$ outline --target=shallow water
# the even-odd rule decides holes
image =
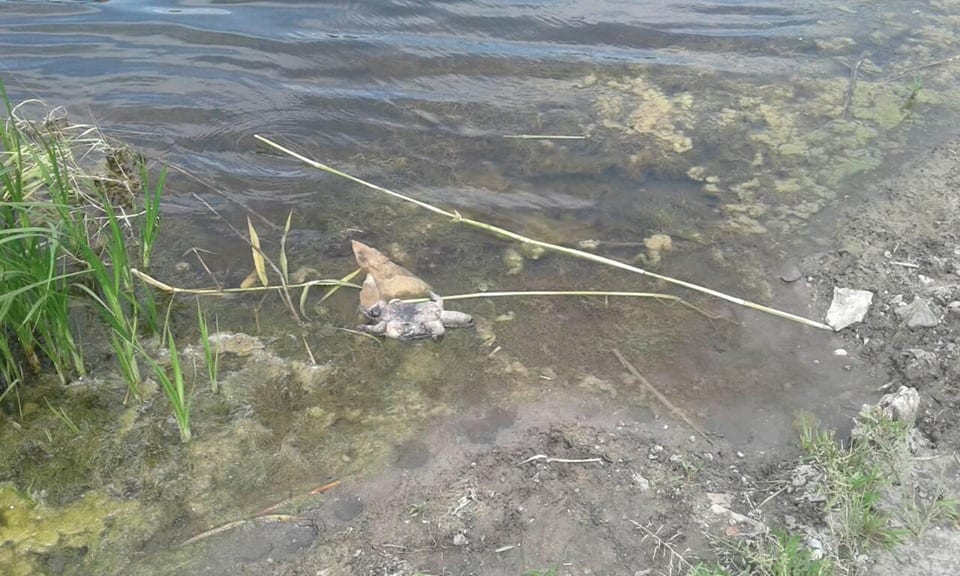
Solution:
[[[477,316],[481,330],[450,333],[441,344],[379,344],[331,328],[353,326],[355,295],[343,290],[314,311],[320,318],[298,326],[272,298],[258,311],[255,297],[205,302],[224,330],[262,334],[280,359],[307,362],[309,349],[325,372],[314,381],[227,363],[223,398],[197,393],[195,443],[183,452],[172,446],[169,421],[138,421],[122,440],[155,451],[149,458],[120,451],[94,465],[98,480],[44,486],[58,503],[69,502],[84,486],[138,497],[159,532],[141,525],[147,553],[329,479],[380,469],[407,458],[401,449],[439,419],[479,411],[494,416],[464,422],[464,434],[476,443],[492,437],[487,428],[510,425],[513,406],[552,397],[598,397],[617,415],[627,406],[638,419],[668,416],[619,365],[610,350],[618,347],[673,400],[707,428],[746,450],[780,450],[790,442],[793,413],[806,409],[840,426],[880,382],[855,357],[834,357],[838,342],[818,331],[558,255],[525,260],[522,272],[510,275],[504,259],[508,243],[308,168],[255,144],[253,134],[264,134],[345,171],[484,221],[555,243],[599,240],[600,252],[703,284],[816,318],[824,303],[810,305],[811,289],[776,279],[781,259],[830,248],[807,224],[847,198],[869,193],[869,182],[956,123],[960,66],[945,62],[884,83],[897,73],[954,56],[958,48],[945,2],[558,2],[545,5],[510,0],[426,2],[114,2],[0,2],[0,74],[13,101],[36,97],[68,108],[76,122],[94,118],[107,133],[132,143],[203,181],[173,173],[164,206],[165,226],[154,274],[173,285],[208,286],[212,281],[189,249],[200,248],[218,281],[236,286],[251,269],[249,250],[197,198],[202,198],[242,231],[245,206],[270,222],[255,218],[269,252],[276,253],[283,220],[293,210],[293,231],[286,245],[292,268],[311,265],[324,277],[340,278],[351,270],[350,237],[386,249],[445,294],[495,289],[654,289],[684,295],[722,320],[648,301],[571,299],[473,300],[449,304]],[[657,264],[642,242],[653,233],[670,234],[676,247]],[[28,467],[0,479],[42,482],[46,469]],[[90,419],[112,420],[123,408],[98,405]],[[576,140],[504,138],[524,134],[583,136]],[[189,305],[180,311],[186,343],[193,339]],[[851,67],[867,52],[849,101]],[[105,472],[119,461],[129,467],[114,477]],[[156,495],[172,491],[183,500],[175,504]],[[194,477],[186,482],[179,466],[194,466]]]

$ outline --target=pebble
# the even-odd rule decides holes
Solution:
[[[804,276],[798,264],[794,261],[787,261],[782,264],[778,274],[778,276],[783,282],[790,283],[795,282]]]
[[[916,296],[913,301],[908,305],[896,309],[896,313],[905,321],[907,326],[912,329],[921,328],[931,328],[939,325],[939,320],[925,300]]]
[[[848,352],[844,349],[843,348],[839,348],[835,350],[834,349],[833,354],[834,356],[843,357],[847,356]]]

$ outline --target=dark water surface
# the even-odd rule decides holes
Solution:
[[[957,66],[918,68],[960,52],[943,2],[510,0],[313,2],[111,2],[0,2],[0,74],[13,101],[36,97],[67,108],[75,121],[96,120],[103,130],[191,173],[171,175],[156,276],[180,286],[208,286],[212,281],[188,250],[208,250],[207,263],[220,281],[236,286],[251,269],[249,249],[196,198],[200,197],[245,231],[244,205],[275,225],[256,219],[268,251],[277,251],[280,228],[289,209],[295,215],[287,247],[292,269],[310,265],[331,278],[351,271],[350,237],[384,248],[446,294],[494,289],[672,289],[558,254],[526,259],[515,274],[516,246],[313,170],[257,145],[252,135],[264,134],[324,162],[393,189],[541,239],[571,245],[595,239],[600,253],[815,318],[824,312],[803,282],[787,286],[776,277],[782,260],[830,248],[809,226],[845,198],[867,193],[868,183],[957,121]],[[187,459],[257,461],[210,482],[180,485],[182,499],[208,503],[155,512],[169,543],[270,501],[276,491],[294,494],[313,479],[375,469],[435,418],[488,407],[510,421],[511,404],[556,394],[604,396],[615,418],[649,403],[609,351],[618,347],[704,426],[751,450],[777,449],[789,443],[792,413],[810,409],[832,424],[844,422],[879,383],[855,356],[834,356],[841,342],[826,333],[673,289],[726,320],[712,321],[686,309],[641,301],[570,299],[472,300],[455,305],[477,316],[481,331],[452,333],[440,344],[382,346],[330,328],[353,326],[355,295],[344,291],[325,303],[316,322],[296,326],[273,299],[255,314],[256,298],[208,302],[224,330],[257,332],[273,341],[282,356],[306,362],[305,342],[333,377],[319,389],[270,388],[258,372],[237,381],[237,396],[215,401],[197,393],[197,439]],[[248,453],[236,447],[249,419],[273,439]],[[671,235],[673,252],[649,254],[642,243],[653,234]],[[519,135],[577,135],[573,140],[508,138]],[[322,434],[301,424],[311,417],[327,422]],[[850,70],[866,51],[853,92]],[[139,471],[130,485],[153,486]]]

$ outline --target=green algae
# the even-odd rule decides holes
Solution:
[[[99,553],[107,533],[118,519],[129,517],[134,514],[138,507],[136,503],[113,499],[98,491],[90,492],[65,507],[55,508],[39,505],[9,483],[2,483],[0,487],[0,563],[3,573],[21,576],[44,573],[42,566],[42,556],[55,551],[62,554],[65,549],[78,551],[82,557],[94,557]]]

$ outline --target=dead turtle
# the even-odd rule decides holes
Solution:
[[[432,291],[428,293],[430,301],[413,303],[394,298],[386,303],[380,302],[369,308],[360,307],[360,311],[367,319],[369,323],[357,326],[358,330],[372,334],[405,341],[427,338],[438,340],[444,335],[446,328],[473,327],[473,320],[471,316],[461,312],[444,310],[442,298]]]

